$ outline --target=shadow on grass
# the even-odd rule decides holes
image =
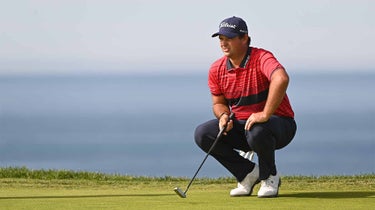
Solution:
[[[14,196],[0,197],[0,200],[15,199],[57,199],[76,198],[96,198],[115,197],[148,197],[153,196],[157,197],[162,196],[175,196],[175,194],[171,194],[173,193],[169,194],[121,194],[101,195],[64,195],[58,196],[60,195],[52,196]]]
[[[279,197],[284,198],[308,198],[329,199],[335,199],[358,198],[367,198],[371,197],[375,198],[375,192],[353,191],[355,192],[303,192],[284,194],[279,194],[278,198]],[[60,199],[83,198],[95,198],[118,197],[146,197],[173,196],[177,195],[173,193],[163,194],[149,194],[143,193],[145,194],[125,194],[93,195],[62,195],[42,196],[44,195],[38,196],[10,196],[0,197],[0,200],[23,199]]]
[[[297,193],[283,194],[279,194],[279,197],[284,197],[303,198],[314,198],[325,199],[323,198],[332,199],[336,199],[353,198],[357,198],[374,197],[375,199],[375,192],[354,191],[349,191],[347,192],[303,192]]]

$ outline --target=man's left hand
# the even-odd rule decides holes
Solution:
[[[267,115],[263,112],[257,112],[259,113],[254,113],[250,115],[250,116],[247,120],[245,126],[245,130],[250,130],[252,126],[256,123],[260,123],[267,122],[269,120],[269,116]]]

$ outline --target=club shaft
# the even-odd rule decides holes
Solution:
[[[228,124],[230,120],[233,116],[233,113],[231,113],[228,119],[228,120],[224,126],[219,132],[214,142],[208,151],[205,157],[195,173],[189,183],[184,193],[186,195],[187,192],[195,178],[202,167],[206,160],[217,143],[221,138],[226,129]]]

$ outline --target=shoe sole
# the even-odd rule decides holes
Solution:
[[[275,195],[268,195],[262,196],[258,196],[258,198],[274,198],[278,196],[279,188],[281,185],[281,178],[279,178],[278,190],[277,191]]]

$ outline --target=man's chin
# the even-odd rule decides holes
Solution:
[[[230,52],[223,51],[223,53],[226,57],[230,57],[231,53],[230,55]]]

